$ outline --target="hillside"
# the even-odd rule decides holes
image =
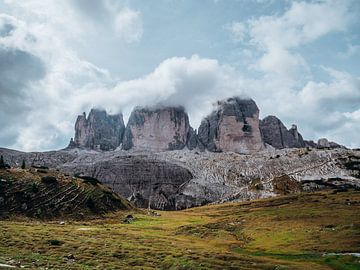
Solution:
[[[139,207],[147,207],[150,197],[151,209],[168,210],[177,210],[216,202],[237,201],[244,201],[306,191],[312,191],[331,188],[335,189],[360,188],[360,150],[339,149],[331,149],[293,148],[289,149],[269,149],[248,155],[239,154],[232,152],[214,153],[206,151],[202,152],[195,149],[191,151],[183,150],[154,152],[146,151],[98,151],[78,149],[63,151],[41,152],[28,153],[0,148],[0,155],[4,156],[5,161],[14,167],[20,167],[23,160],[29,165],[52,167],[70,175],[81,173],[88,176],[94,177],[125,198],[130,198]]]
[[[28,169],[5,169],[0,170],[0,219],[12,216],[24,216],[36,218],[46,218],[71,217],[77,219],[82,219],[90,217],[94,215],[104,214],[116,210],[128,210],[133,207],[124,199],[115,194],[108,188],[102,185],[95,179],[90,178],[86,179],[82,179],[62,174],[54,170],[50,170],[45,167],[32,168]]]
[[[44,222],[0,221],[0,263],[9,265],[35,269],[292,269],[360,269],[359,258],[346,254],[360,252],[360,191],[350,190],[345,192],[332,191],[291,195],[240,203],[228,203],[220,205],[212,205],[180,211],[159,212],[162,216],[149,216],[138,213],[122,211],[107,215],[101,219],[77,222],[71,221],[62,226],[57,222]],[[123,222],[125,215],[131,213],[135,219],[129,224]]]

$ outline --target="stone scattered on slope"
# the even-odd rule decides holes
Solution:
[[[223,101],[219,101],[215,110],[201,122],[198,133],[199,140],[204,145],[207,150],[214,152],[223,152],[230,151],[240,153],[251,153],[261,150],[264,146],[259,127],[259,110],[255,102],[250,99],[241,99],[237,97],[233,97]]]

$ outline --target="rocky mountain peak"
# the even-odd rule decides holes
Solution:
[[[183,107],[179,106],[180,107],[159,107],[161,108],[139,107],[135,108],[131,114],[125,131],[124,141],[122,146],[124,150],[134,149],[135,150],[152,150],[156,151],[184,149],[187,145],[189,149],[196,147],[196,137],[194,140],[194,130],[190,127],[188,115]]]
[[[275,116],[271,115],[266,117],[260,121],[260,128],[263,139],[265,143],[270,145],[278,149],[287,148],[294,148],[305,147],[305,143],[301,135],[298,131],[296,125],[292,125],[292,127],[288,130],[282,122]]]
[[[82,148],[105,150],[111,150],[116,148],[121,144],[125,128],[122,114],[109,115],[105,110],[97,109],[91,109],[91,110],[87,118],[85,112],[77,117],[75,128],[75,138],[70,141],[69,148],[77,147]]]
[[[201,143],[210,151],[216,152],[231,151],[241,153],[249,153],[261,150],[264,145],[262,141],[259,125],[259,110],[255,102],[251,99],[242,99],[238,97],[232,97],[217,103],[217,108],[201,122],[199,129],[198,136]]]

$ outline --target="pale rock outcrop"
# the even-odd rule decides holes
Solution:
[[[255,102],[251,99],[242,99],[238,97],[234,97],[222,101],[218,101],[216,110],[215,110],[201,122],[198,133],[199,141],[204,145],[207,150],[214,152],[226,152],[230,151],[234,152],[247,154],[261,150],[264,146],[259,127],[259,110]]]
[[[321,149],[326,148],[334,149],[337,148],[345,148],[345,147],[334,142],[330,141],[329,140],[325,138],[322,138],[318,140],[317,144],[317,148]]]
[[[148,150],[153,151],[176,150],[182,149],[187,146],[190,149],[196,148],[197,142],[196,132],[190,127],[188,116],[183,107],[142,108],[138,107],[133,110],[130,116],[125,132],[122,148],[125,150]]]
[[[117,148],[121,144],[123,137],[125,127],[122,114],[108,115],[105,110],[92,109],[87,118],[85,112],[77,118],[75,126],[75,138],[70,141],[68,148],[72,148],[77,147],[82,148],[102,150],[112,150]]]
[[[296,125],[292,125],[292,127],[288,130],[282,122],[275,116],[270,115],[266,117],[260,121],[260,128],[264,142],[278,149],[289,148],[298,148],[305,147],[305,143],[301,135],[298,131]]]

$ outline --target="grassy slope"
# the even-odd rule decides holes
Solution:
[[[24,170],[16,168],[12,169],[0,170],[0,219],[9,218],[14,215],[33,217],[44,219],[50,219],[58,217],[84,219],[93,215],[98,216],[103,213],[107,213],[117,210],[131,209],[133,208],[126,199],[120,197],[115,194],[108,188],[98,183],[96,179],[92,182],[82,179],[62,174],[54,170],[43,169],[39,170],[34,168]],[[42,180],[45,176],[53,180],[49,183]]]
[[[295,195],[244,203],[234,203],[201,207],[177,212],[161,212],[161,217],[152,217],[136,213],[136,221],[130,224],[122,224],[123,218],[129,212],[119,212],[108,215],[105,219],[82,222],[70,221],[61,226],[56,222],[41,222],[28,220],[8,221],[0,221],[0,263],[6,263],[10,260],[19,261],[22,265],[39,269],[47,267],[53,269],[240,269],[360,269],[359,258],[347,256],[321,256],[325,252],[360,252],[360,191],[350,191],[335,194],[328,192]],[[59,240],[60,245],[52,245],[48,242],[52,239]]]

